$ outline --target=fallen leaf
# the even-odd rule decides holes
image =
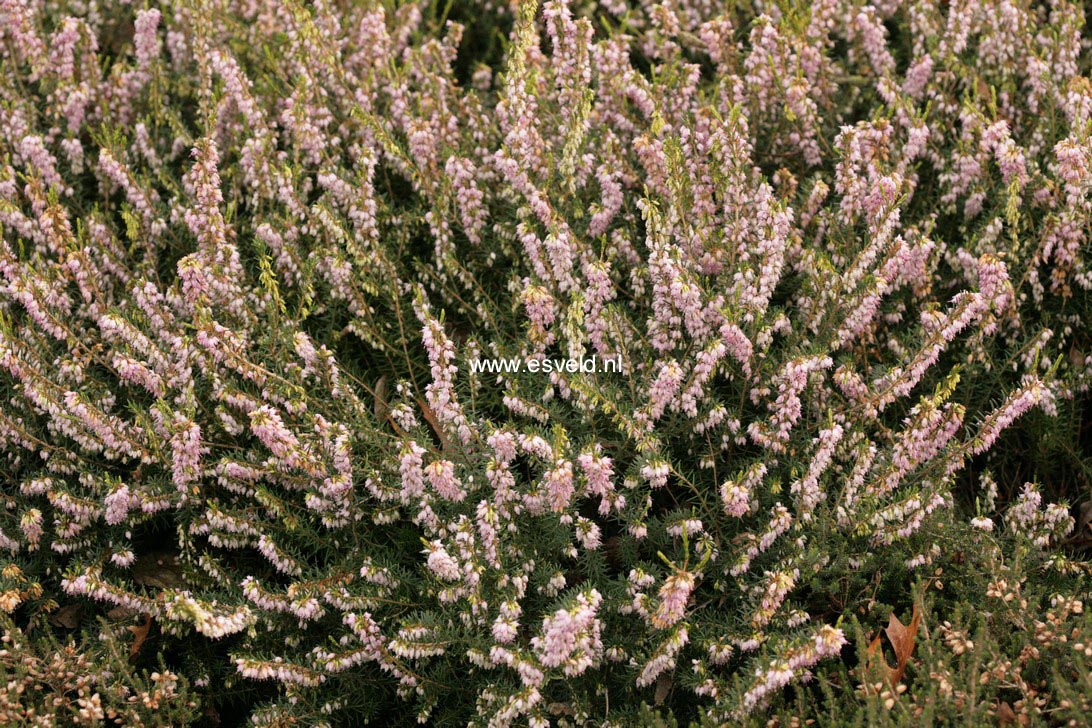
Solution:
[[[921,622],[921,611],[915,603],[909,625],[905,625],[892,613],[889,620],[889,624],[884,631],[894,650],[896,658],[896,666],[892,668],[883,654],[881,637],[878,633],[866,650],[867,665],[881,673],[885,681],[892,685],[897,685],[903,678],[906,667],[915,647],[916,634]]]
[[[212,728],[217,728],[222,724],[222,720],[217,710],[210,704],[206,704],[204,711],[204,723]]]
[[[107,618],[114,620],[126,620],[136,616],[137,612],[130,607],[122,606],[116,606],[108,611],[106,614]]]
[[[133,633],[134,637],[130,650],[130,660],[134,659],[138,654],[149,633],[153,619],[151,615],[147,615],[144,624],[135,626],[129,626],[127,629]]]
[[[417,397],[416,400],[423,413],[425,419],[439,439],[440,445],[442,451],[448,449],[448,440],[444,433],[440,423],[432,409],[424,399]]]
[[[885,631],[895,650],[897,665],[892,676],[892,685],[900,682],[904,674],[906,666],[915,648],[915,638],[921,619],[920,608],[915,604],[913,608],[911,620],[909,625],[903,625],[893,612],[890,617],[889,624]]]
[[[881,635],[877,634],[875,638],[870,643],[866,651],[867,663],[871,672],[880,672],[886,681],[891,671],[883,655],[882,648]]]
[[[133,581],[143,585],[161,589],[177,589],[184,588],[186,584],[181,563],[177,555],[172,552],[156,551],[139,555],[132,569]]]
[[[608,563],[617,568],[621,568],[623,564],[621,549],[621,538],[617,535],[612,535],[605,540],[602,547],[602,552]]]
[[[656,705],[660,705],[666,700],[670,693],[673,686],[673,680],[670,674],[664,673],[657,680],[655,690],[654,701]]]
[[[49,616],[49,622],[54,626],[69,629],[76,629],[79,625],[81,621],[81,607],[78,605],[68,605],[59,609]]]
[[[987,101],[992,98],[992,91],[991,87],[981,76],[977,76],[976,81],[976,89],[980,100]]]
[[[378,420],[387,420],[390,409],[388,402],[388,380],[387,375],[383,374],[376,382],[374,388],[374,393],[373,412]]]
[[[1081,371],[1084,365],[1085,356],[1075,341],[1071,346],[1068,357],[1071,365],[1073,366],[1076,371]]]
[[[563,715],[568,716],[576,716],[576,712],[569,703],[555,702],[550,704],[546,707],[551,714],[557,716]]]
[[[1017,716],[1011,706],[1007,702],[1003,702],[998,706],[997,715],[997,719],[998,725],[1004,725],[1015,724],[1017,721]]]

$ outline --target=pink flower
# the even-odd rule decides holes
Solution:
[[[1018,390],[1009,396],[1004,403],[987,417],[973,442],[972,453],[982,453],[989,449],[1004,430],[1016,420],[1036,405],[1050,406],[1054,397],[1049,390],[1039,379],[1029,375],[1025,375]]]
[[[545,474],[544,480],[551,508],[555,512],[561,513],[567,509],[571,501],[575,491],[572,463],[566,460],[559,463]]]
[[[601,625],[597,617],[597,611],[603,599],[596,589],[579,594],[572,608],[558,610],[543,620],[542,636],[532,638],[532,643],[541,664],[547,668],[563,667],[564,675],[574,677],[584,672],[598,662],[602,653],[602,644],[600,640]]]
[[[613,476],[612,458],[600,455],[600,449],[597,445],[594,451],[581,454],[577,460],[586,478],[588,494],[600,497],[599,513],[604,516],[610,511],[613,502],[615,508],[619,509],[624,506],[625,498],[616,494],[612,480]]]
[[[402,482],[401,493],[402,501],[407,504],[414,502],[424,494],[425,487],[423,461],[424,449],[418,446],[416,442],[410,441],[406,445],[401,454],[399,468]]]
[[[187,421],[180,418],[176,422],[177,431],[172,437],[171,441],[172,451],[172,470],[174,485],[183,493],[189,484],[200,478],[201,473],[200,466],[201,456],[207,450],[202,445],[200,428],[196,423]]]
[[[466,493],[454,472],[454,465],[449,460],[435,460],[425,470],[430,484],[440,497],[453,502],[460,502],[465,498]]]
[[[418,318],[423,322],[422,333],[423,342],[429,358],[432,380],[426,387],[426,397],[431,408],[437,419],[443,424],[452,428],[463,444],[469,443],[473,434],[454,389],[454,378],[458,371],[455,361],[455,346],[446,335],[441,324],[429,315],[427,307],[422,301],[415,306]]]
[[[673,625],[683,617],[692,591],[696,583],[696,576],[688,571],[677,570],[665,580],[659,591],[660,604],[650,618],[650,624],[658,629],[665,629]]]
[[[460,579],[461,574],[458,562],[448,554],[439,541],[433,541],[426,550],[428,568],[439,578],[444,581],[456,581]]]
[[[649,415],[653,422],[659,419],[667,408],[673,401],[683,379],[683,369],[676,361],[665,361],[660,366],[659,372],[649,389]]]

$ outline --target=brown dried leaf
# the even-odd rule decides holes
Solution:
[[[909,625],[903,625],[893,612],[890,617],[889,624],[885,631],[895,651],[897,661],[897,665],[892,675],[892,684],[896,684],[901,681],[907,664],[915,648],[915,638],[921,619],[920,608],[915,604],[913,608],[912,616]]]
[[[989,101],[992,97],[992,90],[990,84],[985,79],[980,76],[976,76],[976,90],[981,101]]]
[[[621,550],[621,538],[617,535],[612,535],[603,542],[602,549],[603,554],[608,563],[617,568],[621,568],[623,565]]]
[[[129,626],[127,629],[133,633],[134,639],[130,649],[130,660],[134,659],[138,654],[150,631],[153,619],[152,615],[148,615],[143,625]]]
[[[997,719],[998,725],[1008,725],[1017,723],[1017,715],[1008,702],[1003,702],[998,706],[997,713]]]
[[[114,620],[126,620],[136,616],[137,612],[130,607],[122,606],[116,606],[108,611],[106,614],[107,618]]]
[[[891,614],[888,627],[884,630],[894,650],[896,657],[896,666],[892,668],[884,656],[882,648],[881,635],[877,634],[866,650],[866,657],[869,667],[880,673],[888,684],[896,685],[902,680],[906,667],[915,648],[916,634],[921,622],[921,611],[915,603],[909,625],[903,625],[894,613]]]
[[[388,401],[388,377],[384,374],[376,381],[373,392],[374,393],[373,412],[377,419],[382,421],[387,419],[390,411],[390,407]]]
[[[81,619],[81,607],[78,605],[67,605],[59,609],[49,616],[49,622],[54,626],[69,629],[75,629],[80,625]]]
[[[438,419],[432,409],[424,399],[417,397],[416,401],[421,409],[424,417],[426,421],[430,426],[439,440],[442,451],[448,449],[448,440]]]
[[[156,551],[143,554],[138,557],[132,568],[133,581],[143,585],[161,589],[180,589],[185,587],[186,583],[181,562],[176,553],[165,551]]]
[[[881,673],[886,681],[892,671],[885,659],[882,649],[881,635],[877,634],[875,638],[870,643],[866,651],[867,664],[870,670]]]
[[[549,704],[547,708],[551,715],[559,716],[563,715],[568,716],[576,716],[576,712],[569,703],[555,702]]]
[[[655,705],[660,705],[667,699],[670,694],[673,687],[673,677],[668,673],[664,673],[659,676],[656,683],[654,699]]]
[[[1069,361],[1076,371],[1081,371],[1084,365],[1084,355],[1075,341],[1071,346],[1068,355]]]

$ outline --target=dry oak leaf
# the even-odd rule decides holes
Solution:
[[[997,709],[997,725],[1008,725],[1017,723],[1017,715],[1008,702],[1001,702]]]
[[[127,629],[133,633],[134,637],[133,642],[130,648],[130,660],[134,659],[138,654],[150,631],[153,619],[152,615],[148,615],[142,625],[134,626],[129,626]]]
[[[171,551],[154,551],[139,555],[132,569],[132,577],[135,582],[147,586],[160,589],[180,589],[185,588],[186,584],[182,563],[177,554]]]
[[[69,629],[75,629],[81,624],[81,607],[78,605],[65,605],[49,616],[49,622],[54,626]]]
[[[419,406],[426,421],[436,435],[440,443],[440,447],[441,451],[450,451],[450,442],[445,434],[442,426],[432,409],[426,401],[420,397],[416,397],[416,401]]]
[[[664,673],[659,676],[656,683],[654,700],[656,705],[661,705],[668,697],[673,687],[673,679],[670,673]]]
[[[908,662],[914,650],[916,634],[921,621],[921,615],[920,608],[915,603],[909,625],[903,625],[893,612],[889,620],[889,624],[884,630],[894,650],[896,658],[896,667],[892,668],[883,655],[881,643],[881,635],[877,634],[870,644],[866,651],[868,665],[881,665],[885,681],[892,685],[897,685],[902,679]]]

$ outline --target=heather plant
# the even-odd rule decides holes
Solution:
[[[818,673],[816,683],[785,706],[779,718],[787,724],[810,719],[842,724],[903,725],[911,723],[954,724],[1084,725],[1089,708],[1089,639],[1092,628],[1084,604],[1087,591],[1079,577],[1057,563],[1047,544],[1074,526],[1064,509],[1043,503],[1039,487],[1027,483],[1002,517],[993,514],[993,502],[979,504],[983,514],[966,523],[948,523],[946,537],[959,557],[921,575],[913,599],[924,608],[915,651],[918,657],[902,685],[884,683],[874,647],[865,646],[872,637],[859,621],[861,668],[851,673],[837,663]],[[883,612],[891,608],[881,595],[866,606],[869,612]],[[982,480],[986,494],[995,489],[989,475]],[[821,717],[815,708],[822,703],[827,714]],[[852,692],[858,699],[845,699]]]
[[[197,703],[190,694],[185,680],[169,670],[151,672],[134,670],[129,661],[131,648],[125,638],[130,633],[107,626],[94,639],[64,643],[52,636],[31,639],[4,615],[0,617],[0,661],[6,683],[0,688],[0,720],[6,725],[48,726],[69,725],[94,726],[105,722],[130,726],[183,725],[192,723],[197,716]]]
[[[4,509],[0,510],[0,608],[32,635],[64,603],[109,615],[106,630],[144,614],[171,682],[254,724],[451,723],[494,725],[695,721],[716,724],[816,715],[846,722],[978,719],[1077,720],[1088,704],[1087,524],[1068,510],[1088,498],[1088,463],[1080,437],[1092,369],[1088,332],[1092,95],[1082,6],[963,3],[573,3],[453,4],[182,0],[157,6],[4,0],[0,4],[0,424]],[[914,662],[897,680],[878,669],[873,637],[891,614],[923,614]],[[620,370],[481,369],[475,362],[590,358],[620,362]],[[117,671],[118,653],[91,650],[81,663]],[[164,710],[140,714],[146,723],[194,720]],[[1013,443],[1041,450],[1042,457],[1013,457]],[[130,694],[152,688],[127,668]]]

